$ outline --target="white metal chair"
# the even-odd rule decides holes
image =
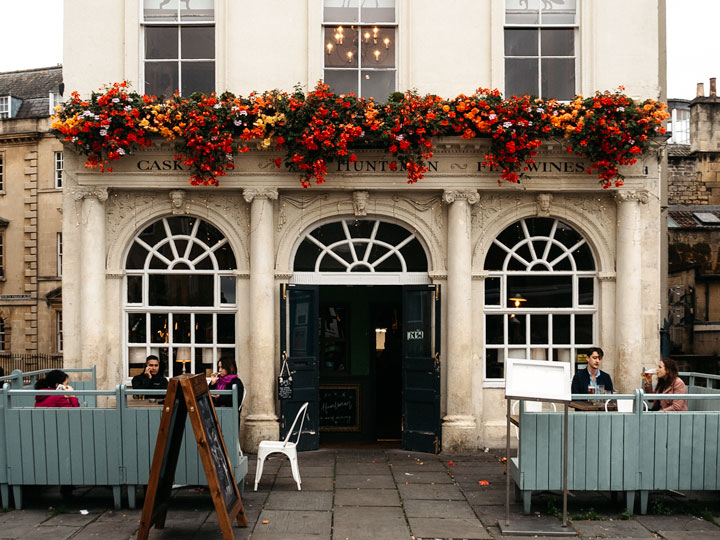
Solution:
[[[284,440],[285,441],[261,441],[258,448],[256,473],[255,480],[254,491],[256,491],[261,477],[266,457],[273,453],[282,453],[286,455],[290,462],[293,477],[298,486],[298,490],[301,490],[301,481],[297,459],[297,445],[301,436],[304,421],[309,402],[305,402],[300,408]],[[300,419],[300,425],[296,439],[293,443],[289,440],[298,421]]]
[[[524,408],[525,412],[542,412],[543,402],[539,401],[524,401]],[[511,410],[511,414],[515,414],[517,408],[520,402],[521,401],[514,401]],[[516,436],[519,440],[519,431],[518,426],[513,426],[515,429]],[[556,412],[557,410],[555,403],[551,402],[550,401],[550,405],[552,405],[553,411]]]
[[[616,399],[618,412],[633,412],[634,406],[634,400],[626,400]],[[608,406],[612,399],[607,399],[605,402],[605,411],[608,412]],[[648,410],[648,402],[643,401],[644,410],[647,412]]]

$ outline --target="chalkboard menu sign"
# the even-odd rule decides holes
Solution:
[[[335,431],[344,432],[360,432],[360,385],[322,385],[319,390],[319,431],[331,432]]]
[[[137,540],[147,540],[150,527],[155,526],[158,530],[164,527],[170,495],[187,418],[189,416],[218,518],[224,540],[234,539],[232,521],[237,517],[238,526],[247,526],[248,522],[220,429],[205,377],[201,375],[182,375],[169,381],[154,454]]]

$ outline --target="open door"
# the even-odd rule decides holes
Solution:
[[[281,350],[287,354],[288,365],[293,379],[293,394],[291,399],[281,400],[280,436],[284,438],[302,404],[308,401],[307,417],[303,426],[303,431],[297,450],[314,450],[319,448],[318,426],[319,422],[319,381],[318,336],[319,294],[318,286],[299,285],[283,285],[281,287],[280,324]]]
[[[402,366],[403,396],[403,421],[402,448],[406,450],[439,453],[441,448],[440,403],[440,353],[439,349],[440,313],[440,292],[439,285],[423,286],[403,286],[403,362]]]

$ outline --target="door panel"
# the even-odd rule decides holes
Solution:
[[[403,426],[402,449],[436,453],[440,451],[440,390],[439,319],[440,307],[439,286],[403,286],[403,364],[402,368],[403,380]]]
[[[303,427],[303,432],[297,450],[313,450],[319,447],[318,423],[319,415],[318,315],[319,286],[291,285],[281,287],[281,307],[280,311],[281,329],[281,350],[287,352],[287,361],[293,380],[293,395],[291,399],[281,401],[280,435],[284,438],[302,404],[309,401],[307,415]],[[289,440],[295,440],[295,432]],[[296,430],[300,427],[298,422]]]

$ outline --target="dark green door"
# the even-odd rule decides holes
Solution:
[[[403,395],[403,421],[402,448],[407,450],[438,453],[441,448],[440,433],[440,355],[439,351],[440,311],[439,286],[403,286],[403,363],[402,367]]]
[[[293,394],[291,399],[281,400],[280,435],[284,439],[302,403],[309,402],[298,450],[316,450],[319,446],[318,424],[319,420],[319,408],[318,404],[319,392],[318,336],[319,294],[318,286],[289,285],[281,287],[280,319],[281,323],[281,350],[286,353],[289,367],[293,380]],[[290,440],[294,441],[297,433],[293,433]],[[300,427],[298,422],[296,430]]]

